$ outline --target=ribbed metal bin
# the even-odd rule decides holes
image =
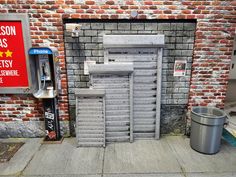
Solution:
[[[225,121],[226,115],[224,112],[217,108],[211,107],[194,107],[191,112],[191,128],[190,145],[193,149],[199,152],[206,154],[213,154],[217,153],[220,149],[221,138],[222,134],[223,126]]]

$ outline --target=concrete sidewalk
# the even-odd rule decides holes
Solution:
[[[200,177],[204,176],[211,177],[227,177],[236,176],[236,149],[224,143],[222,144],[221,151],[215,155],[203,155],[191,149],[189,145],[189,139],[183,136],[166,136],[157,141],[155,140],[138,140],[133,143],[120,143],[110,144],[105,148],[76,148],[76,142],[75,138],[69,138],[64,140],[62,144],[41,145],[31,160],[30,159],[24,168],[19,168],[15,176],[40,177],[47,176],[54,177],[74,176],[83,177],[165,177]],[[3,164],[0,164],[0,175],[12,175],[8,169],[8,171],[2,171],[4,165],[9,169],[12,164],[11,160],[10,162]],[[27,143],[21,149],[23,152]],[[18,153],[23,153],[18,151],[14,158],[18,156]],[[33,144],[39,144],[38,140]],[[19,165],[23,162],[21,158]]]

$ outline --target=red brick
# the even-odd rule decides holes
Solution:
[[[144,4],[147,5],[153,5],[153,1],[144,1]]]
[[[157,9],[157,6],[149,6],[149,9],[153,9],[151,10]]]
[[[205,10],[206,8],[206,6],[197,6],[197,9],[201,10]]]
[[[203,0],[202,5],[206,5],[204,6],[209,5],[212,3],[210,2],[205,1],[205,3]]]
[[[97,10],[96,11],[97,14],[101,14],[105,13],[105,10],[101,9]]]
[[[196,19],[196,16],[194,15],[187,15],[187,19]]]
[[[114,19],[118,19],[120,17],[117,15],[111,15],[111,17],[109,18]]]
[[[205,15],[196,15],[196,18],[199,19],[204,19]]]
[[[188,1],[184,1],[183,3],[182,1],[182,5],[192,5],[192,2]]]
[[[87,5],[81,5],[81,9],[89,9],[89,6]]]
[[[140,9],[144,10],[149,9],[149,6],[145,5],[146,6],[141,5],[140,8]]]
[[[64,13],[64,10],[63,9],[59,9],[55,12],[60,13]]]
[[[109,19],[109,16],[107,15],[101,15],[101,18],[104,19]]]
[[[28,13],[28,11],[24,9],[20,9],[15,11],[18,13]]]
[[[88,5],[94,5],[95,3],[95,1],[94,1],[88,0],[90,1],[86,1],[85,4]]]
[[[164,12],[160,10],[154,10],[153,13],[156,14],[162,14]]]
[[[111,8],[109,9],[119,9],[119,6],[115,5],[113,5],[109,7]]]
[[[119,14],[123,14],[124,12],[125,11],[120,9],[115,11],[117,12],[115,13]]]
[[[79,5],[72,5],[71,8],[74,9],[80,9],[82,7]]]
[[[31,9],[40,9],[40,5],[36,5],[34,3],[31,7],[33,8]]]
[[[164,10],[163,13],[166,14],[171,14],[173,12],[170,10]]]
[[[86,13],[94,13],[94,10],[93,9],[90,9],[86,10]]]
[[[174,4],[170,1],[164,1],[164,3],[162,4],[166,5],[170,5]]]
[[[172,5],[167,7],[171,10],[176,10],[178,6]]]
[[[15,4],[16,2],[16,0],[7,0],[6,3],[9,4]]]
[[[161,1],[153,1],[153,5],[163,5],[163,2]]]
[[[97,5],[93,5],[89,7],[92,9],[99,9],[101,7]]]
[[[201,1],[193,1],[192,4],[195,5],[201,5]]]
[[[90,16],[86,14],[82,14],[81,17],[83,19],[88,19],[89,17]]]
[[[80,18],[82,16],[79,14],[73,14],[72,13],[71,18]]]
[[[129,8],[128,6],[120,6],[120,8],[125,10]]]
[[[4,118],[3,120],[6,122],[8,122],[12,121],[12,118]]]
[[[168,19],[168,15],[158,15],[158,18],[161,19]]]
[[[70,14],[63,14],[62,17],[64,19],[71,17],[70,16]]]
[[[76,12],[77,13],[84,13],[85,10],[81,9],[77,9]]]
[[[190,10],[195,10],[196,8],[196,6],[195,6],[191,5],[193,6],[188,6],[187,9]]]
[[[201,13],[204,14],[209,14],[210,11],[206,10],[201,10]]]
[[[45,13],[46,10],[44,9],[39,9],[38,8],[37,13]]]
[[[7,13],[8,11],[9,10],[1,9],[0,8],[0,13]]]
[[[99,7],[102,9],[110,9],[110,6],[108,5],[103,5]]]
[[[142,14],[140,14],[140,16],[139,14],[137,18],[140,19],[146,19],[148,17],[146,15]]]
[[[235,0],[231,2],[231,6],[236,6],[236,1]]]
[[[135,6],[131,5],[133,6],[129,6],[130,9],[139,9],[139,6]]]
[[[116,3],[112,0],[109,0],[105,3],[108,5],[114,5]]]
[[[187,17],[184,15],[177,15],[177,19],[185,19]]]
[[[189,10],[182,10],[182,13],[185,14],[191,14],[191,11]]]
[[[176,19],[176,16],[174,15],[168,15],[168,19]]]

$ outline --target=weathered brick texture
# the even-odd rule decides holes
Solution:
[[[97,23],[97,21],[91,22],[81,22],[77,21],[81,27],[79,38],[73,38],[70,33],[65,32],[66,57],[67,67],[68,82],[69,105],[72,113],[75,105],[75,96],[74,94],[75,88],[80,88],[89,87],[89,76],[83,75],[83,62],[86,60],[91,60],[100,63],[104,62],[103,34],[165,34],[165,45],[163,54],[162,77],[162,95],[161,102],[162,106],[161,127],[161,132],[164,133],[176,132],[183,133],[185,129],[185,125],[183,115],[187,106],[189,95],[190,79],[193,51],[193,46],[196,23],[187,21],[185,22],[166,21],[162,22],[154,22],[140,21],[136,20],[136,22],[126,20],[125,22],[121,22],[109,21]],[[173,77],[174,67],[174,60],[187,60],[187,68],[186,77]],[[71,114],[71,120],[75,119],[75,116]],[[179,127],[180,123],[184,126]],[[179,115],[175,113],[179,111]],[[168,114],[164,113],[168,111]],[[179,123],[173,123],[174,121]]]
[[[210,0],[202,1],[192,1],[188,0],[178,1],[168,1],[162,0],[158,1],[144,0],[114,1],[116,0],[58,0],[54,1],[50,0],[0,0],[0,13],[25,13],[29,14],[31,35],[32,42],[34,46],[54,46],[59,50],[60,56],[60,64],[62,75],[62,85],[63,91],[60,97],[60,118],[63,120],[69,120],[68,112],[67,79],[65,56],[65,49],[63,31],[63,19],[132,19],[130,15],[130,11],[138,11],[138,16],[132,20],[141,19],[152,19],[163,20],[167,19],[176,20],[197,19],[196,36],[194,43],[194,52],[192,68],[192,75],[190,89],[190,95],[188,99],[188,103],[189,107],[199,105],[209,105],[223,107],[227,85],[233,40],[235,34],[236,22],[235,2],[230,0],[224,1],[214,1]],[[1,108],[0,121],[4,121],[13,120],[10,115],[14,115],[15,109],[19,103],[15,103],[15,99],[24,102],[24,96],[14,95],[1,95]],[[22,106],[23,109],[17,118],[22,120],[28,116],[29,120],[39,119],[43,117],[40,106],[41,102],[31,97],[26,97],[31,101],[28,103],[22,103],[28,106]],[[100,54],[95,51],[90,56]],[[92,46],[85,46],[91,49]],[[102,40],[98,38],[92,40]],[[139,29],[139,26],[134,27]]]

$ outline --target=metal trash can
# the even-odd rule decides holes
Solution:
[[[191,129],[190,142],[190,146],[195,150],[202,153],[207,154],[213,154],[217,153],[220,149],[221,138],[222,134],[223,126],[225,121],[226,115],[223,111],[217,108],[213,107],[193,107],[191,113]]]

